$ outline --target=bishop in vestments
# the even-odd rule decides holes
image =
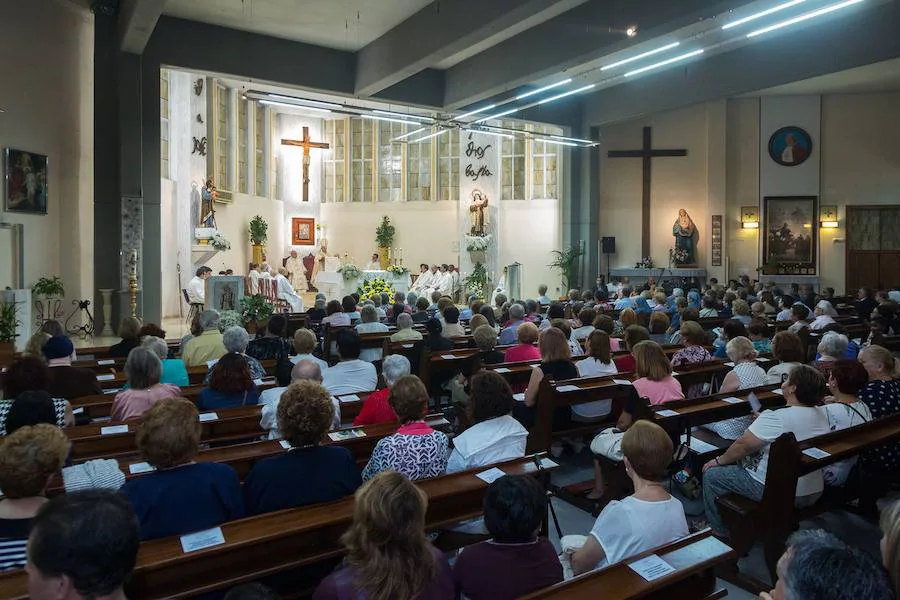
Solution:
[[[287,272],[287,276],[294,290],[304,291],[308,291],[308,288],[305,273],[305,268],[296,250],[291,250],[290,254],[285,263],[285,268]]]

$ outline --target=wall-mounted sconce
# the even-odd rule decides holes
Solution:
[[[757,206],[743,206],[741,209],[741,225],[742,229],[759,229],[760,225],[759,216],[759,210]]]
[[[820,227],[824,229],[836,229],[839,227],[837,206],[822,206],[820,209]]]

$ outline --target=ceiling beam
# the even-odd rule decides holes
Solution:
[[[459,54],[477,45],[489,43],[491,39],[503,39],[512,30],[518,32],[535,26],[583,3],[588,0],[455,0],[451,2],[436,0],[360,50],[357,55],[357,61],[355,93],[360,96],[372,96],[439,62]]]
[[[444,107],[455,109],[513,90],[524,84],[572,69],[628,47],[697,23],[701,19],[713,17],[750,2],[751,0],[592,0],[582,5],[502,42],[487,50],[446,70]],[[639,36],[630,39],[619,32],[610,32],[610,28],[621,29],[631,24],[639,25]]]
[[[123,0],[119,8],[118,25],[118,37],[120,47],[123,51],[141,55],[156,26],[157,22],[165,7],[167,0]]]

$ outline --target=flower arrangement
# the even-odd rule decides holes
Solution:
[[[396,276],[401,276],[409,273],[409,269],[405,267],[398,265],[390,265],[387,269],[387,271]]]
[[[390,221],[389,217],[383,216],[382,222],[376,229],[376,241],[379,247],[384,248],[388,248],[393,245],[395,233],[395,227]]]
[[[479,262],[474,265],[472,273],[466,277],[464,281],[466,288],[470,294],[474,295],[479,298],[485,298],[485,292],[487,284],[487,275],[485,267],[482,263]]]
[[[348,263],[339,268],[338,272],[342,274],[345,281],[350,281],[358,278],[361,274],[361,270],[355,265]]]
[[[361,298],[370,298],[376,294],[387,293],[393,297],[394,290],[392,286],[382,278],[376,278],[364,281],[357,291]]]
[[[673,262],[677,264],[685,263],[688,259],[688,253],[686,249],[678,247],[669,249],[670,258]]]
[[[240,312],[233,310],[224,310],[220,312],[219,331],[224,333],[225,330],[231,327],[237,326],[244,327],[244,320]]]
[[[223,251],[231,249],[231,244],[222,234],[217,231],[213,236],[211,240],[211,244],[216,250]]]
[[[466,248],[468,252],[483,252],[487,250],[491,243],[492,239],[492,234],[487,234],[482,236],[465,234],[464,237],[466,244]]]
[[[260,321],[268,319],[274,311],[274,307],[266,298],[259,294],[251,296],[245,296],[240,300],[241,310],[240,314],[243,322],[256,321]]]
[[[653,269],[653,261],[651,257],[645,257],[635,264],[635,269]]]

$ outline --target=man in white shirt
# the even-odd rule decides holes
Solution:
[[[262,407],[260,424],[261,428],[269,432],[269,439],[281,439],[277,426],[277,410],[282,395],[287,388],[286,386],[273,388],[264,391],[260,396],[259,403]],[[301,360],[293,368],[291,374],[291,382],[306,380],[322,383],[323,377],[319,365],[309,360]],[[336,398],[331,398],[335,409],[332,424],[332,429],[340,428],[341,420],[340,405]]]
[[[303,311],[303,299],[296,293],[287,277],[287,270],[283,267],[278,269],[278,273],[275,278],[277,298],[285,301],[289,303],[291,307],[291,312],[298,313]]]
[[[372,271],[377,271],[381,270],[380,260],[378,253],[373,253],[371,260],[365,267],[365,270]]]
[[[373,364],[360,360],[361,346],[359,335],[355,331],[341,330],[336,335],[336,345],[341,361],[328,369],[323,380],[323,384],[331,394],[336,396],[376,390],[377,384],[377,374]]]
[[[205,283],[212,274],[212,269],[203,265],[197,269],[194,277],[189,282],[187,288],[188,296],[190,304],[205,304]]]
[[[250,263],[250,270],[248,275],[249,285],[249,295],[258,295],[260,292],[259,288],[259,284],[260,274],[258,270],[259,267],[258,263],[252,262],[254,263]]]

